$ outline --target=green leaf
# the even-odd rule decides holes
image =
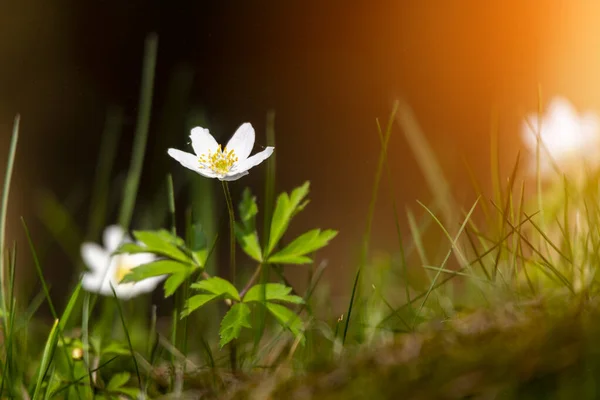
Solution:
[[[110,380],[106,387],[107,391],[114,391],[120,388],[128,382],[131,376],[132,375],[128,372],[123,372],[119,373],[115,373]]]
[[[160,260],[138,266],[130,270],[128,274],[124,276],[120,283],[137,282],[147,278],[168,274],[172,274],[189,272],[193,269],[188,265],[183,264],[179,262],[170,260]]]
[[[278,197],[276,207],[272,219],[268,246],[266,250],[266,256],[270,255],[273,250],[287,229],[289,225],[291,218],[303,209],[308,203],[308,201],[303,201],[309,191],[309,187],[310,183],[307,181],[301,186],[293,190],[289,196],[287,193],[283,193]]]
[[[134,231],[133,234],[136,239],[147,247],[147,251],[180,261],[184,263],[189,263],[189,257],[179,248],[184,246],[183,240],[165,230],[161,230],[157,231]]]
[[[315,229],[301,235],[277,253],[269,257],[268,262],[270,263],[293,264],[305,264],[313,261],[308,257],[306,255],[319,249],[325,246],[337,235],[337,231],[331,230],[322,231],[319,229]]]
[[[266,307],[269,311],[276,319],[280,325],[286,329],[290,330],[295,336],[302,335],[303,325],[301,319],[293,311],[286,307],[278,304],[272,303],[265,303]]]
[[[256,231],[246,232],[244,227],[240,224],[236,222],[235,231],[236,237],[239,244],[243,251],[249,256],[258,262],[262,262],[262,251],[259,243],[258,234]]]
[[[245,302],[262,302],[263,298],[267,301],[279,301],[288,302],[296,304],[301,304],[305,301],[300,297],[295,295],[291,295],[292,288],[280,283],[269,283],[265,284],[257,284],[250,288],[242,300]]]
[[[236,222],[235,227],[235,234],[238,241],[245,253],[258,262],[262,262],[262,251],[259,243],[258,234],[256,230],[256,217],[258,210],[255,197],[252,196],[249,188],[246,188],[243,193],[242,200],[239,205],[240,222]]]
[[[221,296],[217,294],[212,293],[210,294],[201,294],[195,295],[191,297],[186,301],[185,306],[181,314],[181,318],[188,316],[189,314],[211,301],[220,297]]]
[[[164,292],[165,298],[169,297],[174,294],[177,289],[182,285],[185,280],[189,275],[188,273],[180,272],[171,275],[164,283]]]
[[[220,335],[220,347],[223,347],[233,339],[238,338],[243,327],[251,328],[249,320],[250,308],[245,303],[235,303],[226,314],[221,322]]]
[[[238,301],[240,301],[239,293],[235,287],[228,281],[219,277],[214,277],[191,284],[191,288],[206,291],[210,293],[215,294],[219,296],[223,295],[228,298]]]

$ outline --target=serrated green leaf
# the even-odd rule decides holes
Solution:
[[[183,263],[189,263],[190,259],[179,247],[183,247],[183,240],[165,230],[160,230],[158,231],[134,231],[133,234],[136,239],[147,247],[147,251],[170,258],[174,260],[177,260]]]
[[[226,314],[221,322],[220,335],[220,347],[223,347],[232,340],[238,338],[243,327],[251,328],[249,320],[250,309],[245,303],[235,303]]]
[[[258,284],[251,287],[245,295],[243,299],[244,302],[262,302],[264,297],[264,301],[280,301],[298,304],[304,303],[304,301],[301,297],[291,294],[292,288],[280,283],[268,283],[266,284]]]
[[[188,272],[192,270],[191,266],[183,264],[179,262],[171,260],[160,260],[138,266],[130,270],[128,274],[124,276],[120,283],[137,282],[147,278],[152,277],[169,274],[184,273]]]
[[[123,372],[119,373],[115,373],[111,378],[109,382],[105,388],[109,391],[114,391],[120,388],[128,382],[131,376],[132,375],[128,372]]]
[[[306,206],[307,202],[303,202],[309,191],[309,187],[310,183],[307,181],[301,186],[293,190],[289,196],[286,192],[279,195],[273,215],[271,225],[269,240],[265,255],[268,257],[271,253],[287,229],[292,217],[294,216]]]
[[[249,232],[245,231],[245,228],[240,224],[236,222],[235,231],[236,237],[239,244],[243,251],[249,256],[258,262],[262,262],[262,251],[259,243],[258,234],[256,231]]]
[[[186,302],[183,310],[181,313],[181,318],[185,317],[197,309],[203,306],[209,302],[218,298],[222,296],[220,295],[212,293],[210,294],[201,294],[195,295],[189,298]]]
[[[239,293],[235,287],[228,281],[219,277],[212,277],[192,284],[190,288],[206,291],[210,293],[215,294],[220,296],[223,295],[228,298],[238,301],[240,301]]]
[[[319,229],[315,229],[301,235],[281,250],[269,257],[268,262],[270,263],[293,264],[303,264],[312,262],[312,260],[308,257],[306,255],[319,249],[325,246],[337,235],[337,231],[331,230],[322,231]]]
[[[174,294],[177,289],[181,286],[189,274],[187,273],[181,272],[173,274],[165,281],[164,286],[164,292],[165,298],[169,297]]]
[[[302,321],[299,316],[294,313],[293,311],[286,307],[275,303],[265,303],[266,307],[269,311],[275,318],[281,326],[291,331],[295,336],[302,335],[303,326]]]

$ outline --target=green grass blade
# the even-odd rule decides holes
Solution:
[[[502,204],[504,203],[501,183],[499,147],[498,140],[499,121],[498,112],[494,112],[491,119],[490,136],[490,166],[494,201],[498,204]],[[501,218],[496,222],[502,223]]]
[[[75,211],[67,205],[63,204],[56,198],[55,194],[47,190],[41,190],[37,195],[37,214],[39,219],[68,257],[75,266],[81,263],[80,248],[82,235],[76,222],[73,214]]]
[[[384,160],[387,176],[388,186],[392,203],[392,207],[399,247],[401,267],[405,284],[405,294],[406,298],[410,303],[410,292],[408,282],[409,281],[408,274],[408,267],[400,225],[400,221],[396,199],[393,193],[393,182],[391,170],[388,160],[387,153],[386,154]],[[385,146],[385,137],[379,121],[377,121],[378,130],[381,146]],[[394,106],[394,114],[397,107],[397,102]],[[393,123],[392,117],[388,123]],[[390,129],[389,125],[387,129]]]
[[[57,344],[59,331],[59,321],[60,320],[56,319],[51,330],[49,335],[44,349],[42,358],[40,363],[39,370],[36,382],[35,390],[33,395],[32,400],[37,400],[42,394],[43,388],[42,388],[45,377],[52,361],[54,352]]]
[[[342,345],[344,345],[346,340],[351,320],[353,305],[358,297],[358,285],[361,276],[362,270],[367,263],[368,251],[371,234],[372,225],[380,182],[385,160],[387,156],[387,150],[392,129],[392,122],[394,119],[398,105],[397,101],[393,108],[382,145],[377,166],[367,218],[367,222],[362,244],[360,263],[356,273],[346,316],[345,324],[342,339]]]
[[[126,337],[131,356],[134,364],[138,381],[139,390],[143,391],[142,381],[136,356],[133,347],[128,329],[125,320],[121,304],[116,294],[116,291],[111,283],[111,289],[113,293],[114,299],[116,303],[119,315]]]
[[[55,308],[51,298],[47,284],[43,274],[42,268],[29,231],[28,227],[23,218],[21,218],[22,225],[27,238],[30,249],[36,270],[41,283],[43,291],[45,296],[53,318],[58,320],[58,315]]]
[[[61,332],[65,329],[67,323],[76,305],[80,295],[82,287],[80,281],[71,295],[65,308],[60,319],[60,325],[59,325]]]
[[[168,203],[168,209],[171,220],[171,233],[176,236],[176,223],[175,204],[175,200],[173,184],[173,180],[171,174],[167,174],[167,181]]]
[[[265,194],[263,212],[263,248],[267,247],[269,240],[270,227],[275,201],[276,163],[276,151],[266,161],[266,169]],[[275,112],[271,110],[267,115],[266,128],[266,145],[275,147]]]
[[[406,139],[423,173],[428,186],[436,201],[436,203],[440,208],[444,221],[447,226],[454,226],[458,209],[451,192],[450,185],[443,172],[442,168],[437,161],[436,157],[433,150],[430,146],[410,107],[403,102],[400,102],[397,118],[398,123],[404,133]]]
[[[41,283],[44,294],[54,320],[59,321],[58,315],[51,298],[49,289],[43,274],[42,268],[34,245],[28,228],[24,218],[20,218],[22,223],[30,249],[36,270]],[[73,304],[69,303],[76,301],[71,298],[65,311],[68,318],[61,322],[57,329],[57,334],[64,342],[64,337],[62,331],[73,308]],[[66,347],[62,347],[69,365],[70,374],[72,379],[74,379],[74,370],[73,361],[70,356]],[[79,294],[78,289],[73,294]]]
[[[90,202],[90,211],[88,225],[88,238],[95,238],[99,236],[105,224],[107,211],[107,201],[110,190],[111,174],[118,147],[119,139],[121,135],[123,123],[123,110],[119,107],[110,107],[107,112],[98,161],[96,168],[96,174]]]
[[[10,144],[3,188],[2,193],[2,202],[0,206],[0,293],[0,308],[3,312],[6,327],[6,320],[7,316],[5,311],[7,310],[6,303],[6,284],[5,280],[6,276],[5,265],[5,251],[6,229],[6,223],[8,207],[8,202],[13,169],[19,133],[20,117],[18,114],[15,118],[13,127],[11,140]]]
[[[464,221],[461,225],[459,230],[454,238],[450,237],[452,243],[452,247],[448,252],[440,267],[443,268],[450,257],[453,251],[460,236],[464,230],[470,218],[476,207],[478,200],[473,204]],[[415,317],[420,314],[436,284],[442,270],[438,270],[431,283],[418,309],[418,311]],[[461,270],[465,268],[466,267],[461,267]],[[430,212],[427,208],[425,209]]]
[[[146,38],[142,76],[142,80],[135,136],[134,140],[130,167],[124,190],[123,200],[118,221],[122,227],[127,227],[130,225],[142,170],[149,128],[152,104],[154,80],[156,62],[157,56],[158,38],[156,34],[151,34]]]

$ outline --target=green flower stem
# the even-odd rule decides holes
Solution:
[[[254,272],[252,276],[243,289],[240,293],[240,298],[244,298],[243,297],[256,281],[260,275],[260,274],[262,270],[262,263],[259,263]]]
[[[235,247],[235,233],[234,228],[235,218],[232,199],[227,181],[222,181],[222,184],[226,199],[229,216],[230,244],[230,266],[231,282],[235,287],[236,279]],[[232,372],[236,374],[237,366],[237,348],[236,341],[232,340],[230,343],[230,361]]]
[[[230,243],[230,266],[231,282],[235,287],[236,281],[236,273],[235,250],[235,232],[234,228],[235,218],[233,204],[232,199],[228,185],[227,181],[222,181],[222,184],[226,199],[229,216]]]

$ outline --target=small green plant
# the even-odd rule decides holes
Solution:
[[[120,283],[126,284],[164,275],[168,276],[164,284],[165,297],[171,296],[188,278],[199,279],[190,285],[190,289],[199,293],[187,298],[181,316],[183,318],[212,301],[223,300],[229,308],[221,323],[220,334],[220,343],[221,347],[239,337],[243,328],[252,328],[249,317],[253,306],[264,307],[282,327],[286,328],[297,337],[301,337],[303,326],[300,316],[282,304],[303,304],[303,298],[292,293],[294,289],[282,283],[257,283],[261,270],[272,265],[299,264],[307,264],[312,262],[311,254],[324,247],[336,236],[337,232],[333,230],[313,229],[299,236],[286,245],[281,245],[282,239],[292,219],[308,205],[309,182],[305,183],[288,194],[284,193],[279,195],[273,215],[267,242],[261,247],[256,227],[257,203],[249,189],[245,190],[239,206],[239,220],[234,227],[238,244],[247,255],[259,263],[255,271],[241,291],[237,289],[231,281],[215,276],[211,277],[203,270],[209,254],[205,239],[202,247],[191,249],[186,246],[184,240],[165,230],[151,231],[135,231],[133,234],[138,243],[124,243],[117,249],[116,254],[133,254],[152,253],[157,260],[132,268]]]

